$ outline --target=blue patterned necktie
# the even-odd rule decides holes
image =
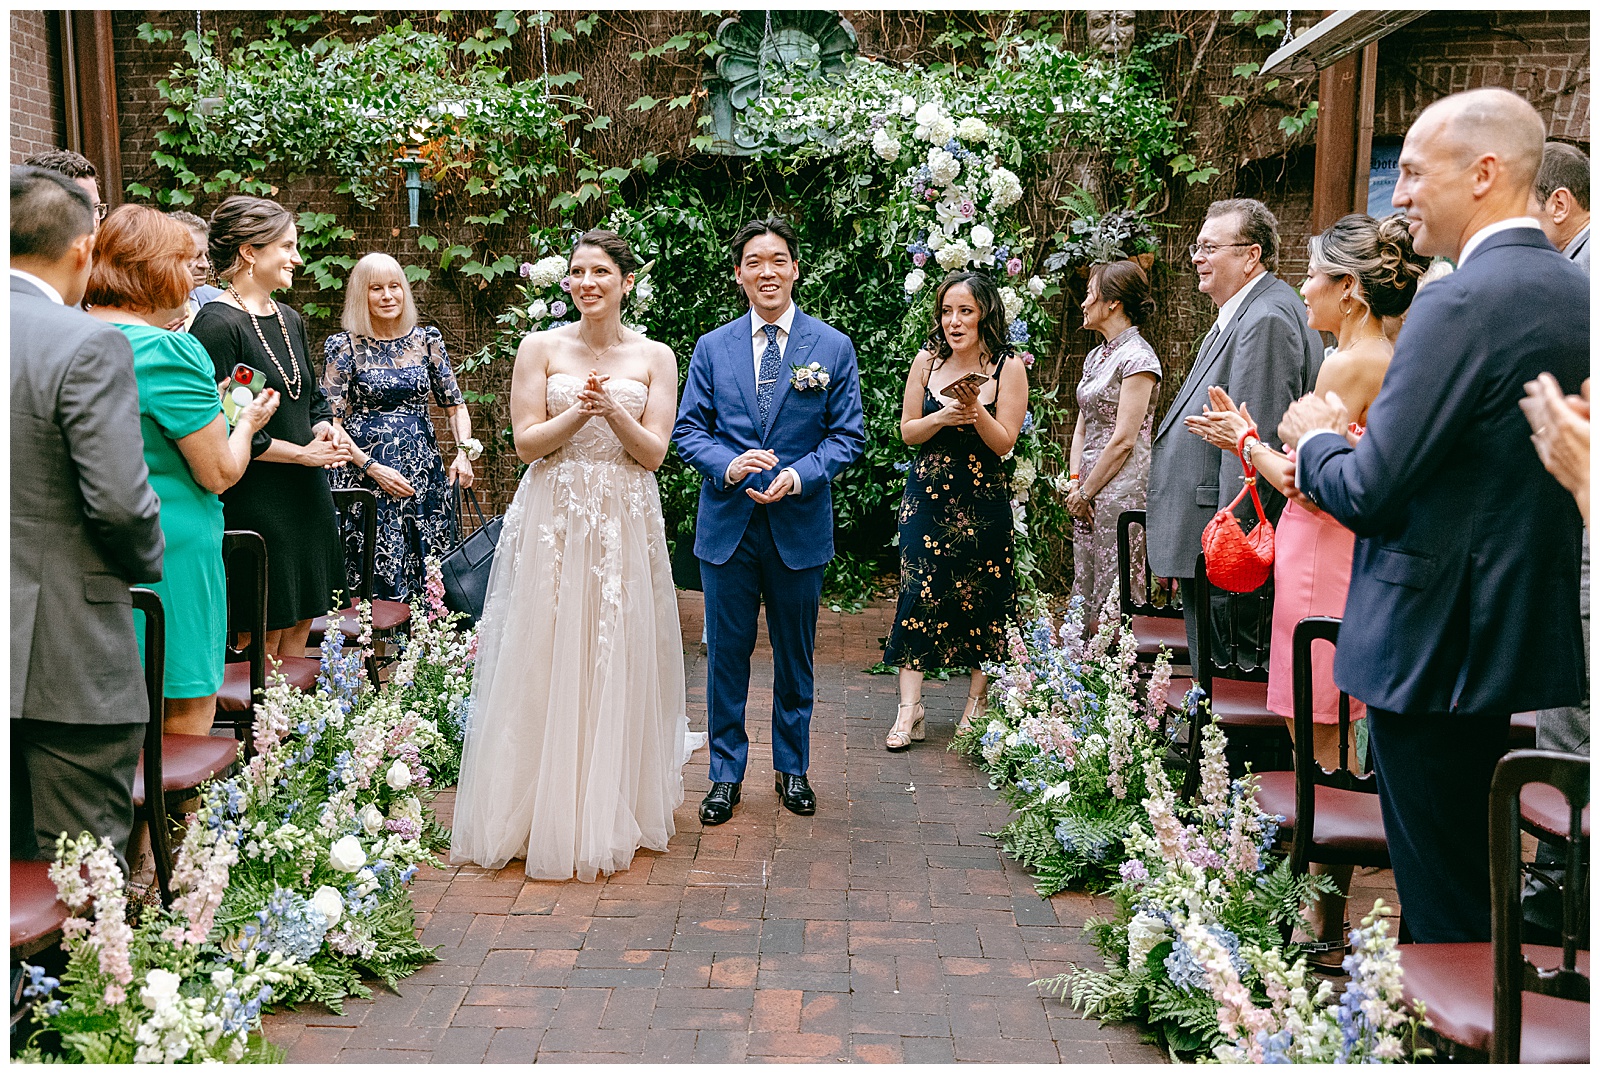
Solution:
[[[773,398],[775,385],[779,376],[781,355],[777,339],[779,325],[768,324],[762,326],[768,340],[767,345],[762,354],[757,381],[757,397],[758,411],[763,429],[765,429]]]

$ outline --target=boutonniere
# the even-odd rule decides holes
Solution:
[[[813,389],[824,390],[828,387],[830,380],[830,373],[815,361],[807,365],[792,365],[791,387],[797,391],[804,391]]]

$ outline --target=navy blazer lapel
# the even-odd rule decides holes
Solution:
[[[1272,273],[1266,272],[1261,282],[1252,287],[1226,326],[1218,335],[1209,352],[1198,355],[1195,363],[1168,411],[1157,434],[1158,438],[1166,432],[1183,412],[1184,407],[1192,396],[1209,386],[1209,378],[1212,370],[1231,343],[1247,310],[1277,279]]]
[[[752,315],[748,312],[726,326],[727,336],[725,344],[728,354],[727,360],[732,366],[735,379],[739,386],[745,407],[751,418],[753,426],[759,427],[759,414],[756,397],[756,380],[750,332]]]
[[[807,364],[812,361],[811,352],[818,337],[813,320],[797,308],[792,323],[790,336],[784,349],[782,364],[784,368]],[[780,411],[791,390],[791,377],[780,372],[778,382],[774,387],[774,395],[763,435],[763,443],[775,425]]]

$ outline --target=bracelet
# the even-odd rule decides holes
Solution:
[[[361,466],[360,471],[363,476],[368,476],[368,472],[370,468],[376,461],[373,457],[369,456],[365,463]]]
[[[1080,477],[1079,473],[1072,472],[1074,473],[1069,473],[1069,480],[1074,481],[1078,481]]]

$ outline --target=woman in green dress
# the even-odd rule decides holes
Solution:
[[[130,338],[140,399],[141,427],[150,483],[161,501],[160,522],[166,544],[162,580],[151,586],[161,597],[166,615],[165,730],[170,733],[207,734],[215,715],[215,695],[223,680],[226,627],[226,584],[222,557],[223,513],[218,495],[239,480],[251,460],[251,439],[278,407],[277,393],[268,389],[242,410],[231,433],[222,412],[211,357],[196,338],[161,327],[180,317],[192,286],[188,269],[194,242],[184,225],[147,206],[125,205],[112,212],[99,228],[85,306],[91,314],[117,326]]]

